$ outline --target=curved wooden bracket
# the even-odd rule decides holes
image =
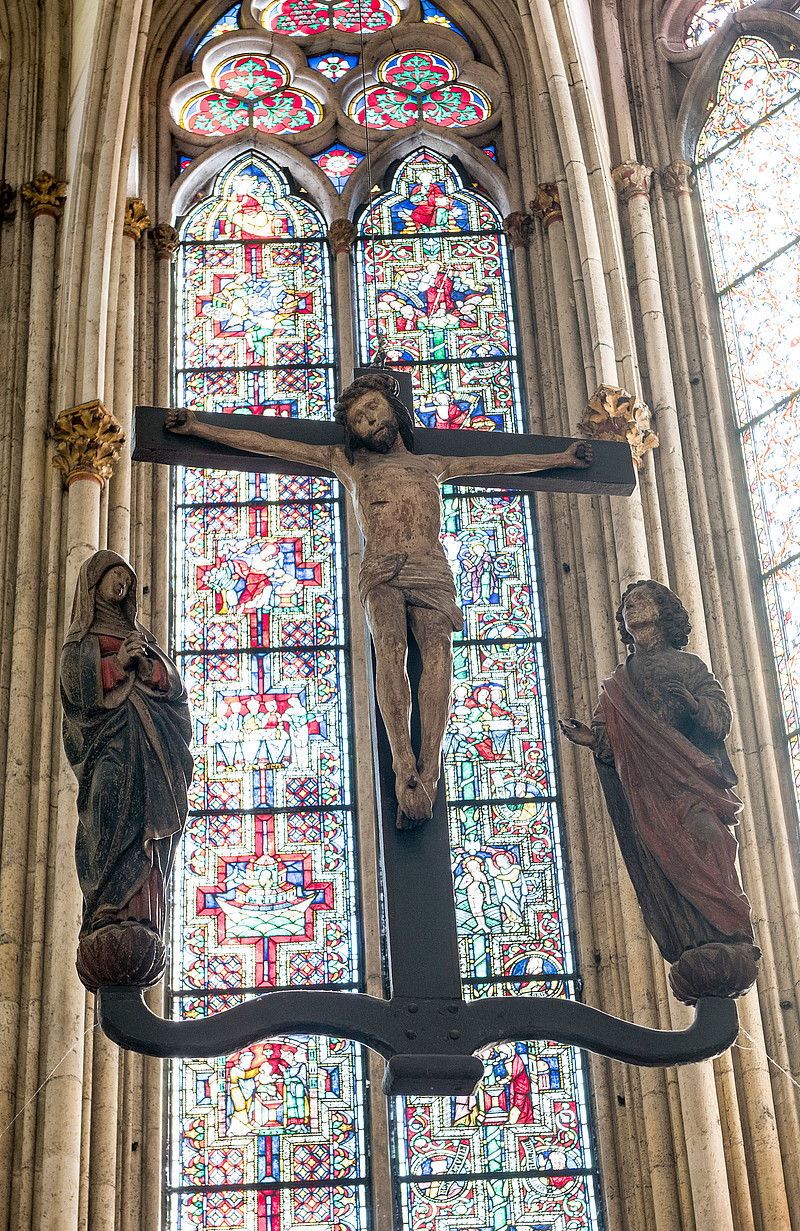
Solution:
[[[189,1021],[163,1020],[149,1010],[139,988],[105,987],[98,994],[99,1021],[107,1036],[124,1048],[163,1058],[221,1056],[283,1033],[327,1034],[359,1041],[388,1061],[383,1089],[388,1094],[472,1094],[483,1074],[483,1064],[473,1053],[496,1042],[553,1038],[623,1062],[648,1067],[681,1065],[715,1057],[734,1043],[739,1029],[735,1001],[709,998],[698,1001],[694,1022],[683,1031],[660,1031],[629,1023],[579,1002],[541,997],[492,997],[470,1002],[454,999],[442,1000],[380,999],[363,994],[307,990],[273,992],[207,1017]]]

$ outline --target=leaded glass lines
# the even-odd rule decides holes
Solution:
[[[521,993],[564,997],[578,996],[562,855],[557,781],[550,732],[545,631],[540,604],[535,531],[529,501],[516,495],[445,488],[442,542],[455,575],[465,629],[455,638],[453,703],[444,756],[461,972],[465,998]],[[466,191],[454,164],[423,148],[400,164],[385,195],[374,200],[361,218],[357,258],[362,362],[373,356],[380,333],[390,365],[411,371],[417,419],[423,426],[477,430],[524,430],[506,243],[497,211],[479,194]],[[401,1225],[411,1231],[567,1226],[583,1231],[598,1228],[595,1162],[589,1134],[583,1069],[579,1054],[556,1043],[519,1043],[486,1049],[484,1085],[474,1098],[398,1100],[393,1112]]]
[[[800,222],[800,63],[781,59],[764,39],[744,38],[736,42],[722,71],[714,104],[698,141],[698,183],[703,204],[754,519],[768,617],[785,724],[796,784],[800,788],[800,761],[796,736],[800,723],[800,427]]]
[[[196,764],[173,913],[170,1007],[174,1017],[191,1018],[217,1012],[270,989],[307,987],[355,990],[361,986],[362,949],[358,913],[355,811],[351,788],[348,643],[340,492],[332,479],[184,469],[178,477],[174,502],[176,649],[193,708]],[[366,1225],[368,1179],[362,1050],[347,1040],[286,1035],[218,1060],[192,1060],[171,1066],[168,1219],[171,1231],[272,1231],[321,1222],[359,1231]],[[236,160],[183,222],[177,267],[178,333],[177,401],[205,412],[327,417],[333,385],[333,345],[329,263],[322,219],[304,199],[291,196],[283,174],[254,153]]]

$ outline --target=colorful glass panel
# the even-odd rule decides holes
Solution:
[[[275,0],[261,13],[261,22],[266,29],[286,35],[304,37],[318,34],[330,28],[351,33],[371,33],[396,25],[400,15],[397,5],[391,0],[361,0],[354,4],[347,0],[332,4],[317,0]]]
[[[429,0],[422,0],[421,6],[423,15],[422,19],[424,23],[428,23],[438,25],[453,31],[466,40],[466,37],[461,29],[450,20],[440,8]]]
[[[574,998],[577,988],[570,933],[549,708],[545,635],[539,597],[535,531],[529,500],[500,491],[488,495],[452,488],[445,490],[443,544],[455,575],[465,626],[455,643],[453,704],[444,753],[459,949],[466,997],[523,993]],[[499,214],[482,196],[465,190],[452,163],[424,148],[404,160],[387,193],[373,202],[361,219],[357,250],[362,362],[374,353],[379,322],[390,364],[412,371],[417,420],[426,427],[521,431],[523,418],[517,374],[507,249]],[[579,1054],[560,1044],[503,1044],[483,1053],[487,1076],[476,1098],[398,1100],[394,1115],[400,1205],[405,1226],[415,1231],[532,1227],[593,1231],[598,1227],[595,1162],[589,1137],[584,1075]]]
[[[463,190],[450,163],[424,148],[405,161],[393,179],[391,191],[370,207],[361,219],[358,281],[362,321],[367,322],[369,357],[375,354],[378,328],[384,337],[390,362],[411,368],[416,391],[418,417],[425,426],[467,426],[486,431],[518,422],[519,398],[513,346],[514,329],[509,292],[508,256],[497,215],[480,196]]]
[[[486,120],[492,112],[489,98],[476,89],[456,84],[457,71],[455,65],[445,57],[425,50],[409,50],[387,58],[378,66],[377,74],[380,84],[371,87],[356,96],[349,105],[348,114],[356,123],[372,128],[407,128],[420,120],[444,127],[467,127]]]
[[[426,51],[409,51],[390,57],[382,62],[378,70],[379,78],[391,86],[415,94],[423,95],[454,80],[458,74],[455,65],[445,57]]]
[[[234,56],[224,61],[216,67],[212,75],[212,86],[224,92],[251,101],[274,93],[289,83],[290,76],[289,71],[282,63],[265,56],[254,54],[248,54],[243,56]]]
[[[189,99],[182,109],[178,120],[179,124],[188,131],[210,136],[232,134],[248,127],[250,119],[249,109],[237,98],[210,91],[204,91]]]
[[[200,49],[213,39],[219,36],[239,29],[239,15],[241,6],[238,2],[225,12],[215,23],[199,43],[194,53],[196,56]]]
[[[319,56],[309,57],[308,65],[334,82],[338,81],[357,65],[359,58],[355,55],[347,55],[343,53],[337,52]]]
[[[704,210],[754,518],[770,630],[785,723],[794,762],[798,759],[795,734],[800,728],[800,359],[800,242],[797,220],[800,204],[800,62],[780,59],[766,41],[748,37],[737,42],[723,68],[714,103],[698,142],[698,183]]]
[[[685,32],[685,42],[687,47],[694,47],[699,46],[706,42],[725,20],[731,14],[739,11],[747,5],[748,0],[706,0],[693,14],[687,24]]]
[[[253,126],[260,131],[275,134],[305,130],[313,127],[322,120],[322,108],[319,103],[308,95],[294,90],[285,90],[270,98],[262,98],[253,105]]]
[[[333,395],[333,354],[331,332],[322,324],[330,310],[330,268],[323,220],[304,198],[289,197],[287,182],[281,174],[254,156],[245,156],[226,172],[212,197],[201,203],[192,213],[184,229],[177,261],[177,318],[184,349],[177,375],[178,403],[197,410],[277,414],[289,417],[328,417]]]
[[[195,730],[195,771],[172,912],[171,1015],[189,1020],[235,1005],[269,988],[310,986],[354,990],[361,985],[361,951],[357,913],[354,807],[351,788],[341,503],[336,483],[328,479],[184,469],[177,474],[174,527],[176,654],[189,692]],[[347,1040],[290,1036],[272,1039],[226,1059],[177,1062],[170,1071],[169,1230],[284,1231],[318,1219],[357,1231],[368,1226],[363,1051]],[[332,334],[329,267],[323,220],[306,200],[292,197],[281,172],[253,153],[237,160],[183,222],[177,265],[177,402],[208,411],[328,417],[332,398]]]
[[[260,131],[275,134],[303,131],[321,122],[323,111],[320,102],[306,93],[290,88],[292,74],[286,65],[273,57],[255,53],[228,56],[208,74],[206,69],[206,82],[214,88],[198,91],[181,104],[181,90],[172,104],[173,117],[180,126],[199,135],[210,136],[231,134],[252,126]]]
[[[312,159],[328,177],[338,192],[342,192],[350,176],[365,156],[342,145],[333,145]]]

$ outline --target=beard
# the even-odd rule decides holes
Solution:
[[[399,429],[396,423],[391,423],[381,428],[373,434],[367,437],[359,437],[359,443],[367,450],[382,454],[391,450],[397,438]]]

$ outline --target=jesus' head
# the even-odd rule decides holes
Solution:
[[[345,428],[345,455],[352,462],[355,450],[361,448],[378,453],[388,452],[394,446],[398,433],[409,452],[413,449],[413,419],[410,412],[400,398],[398,383],[388,371],[376,370],[354,380],[342,393],[335,404],[334,419]]]

